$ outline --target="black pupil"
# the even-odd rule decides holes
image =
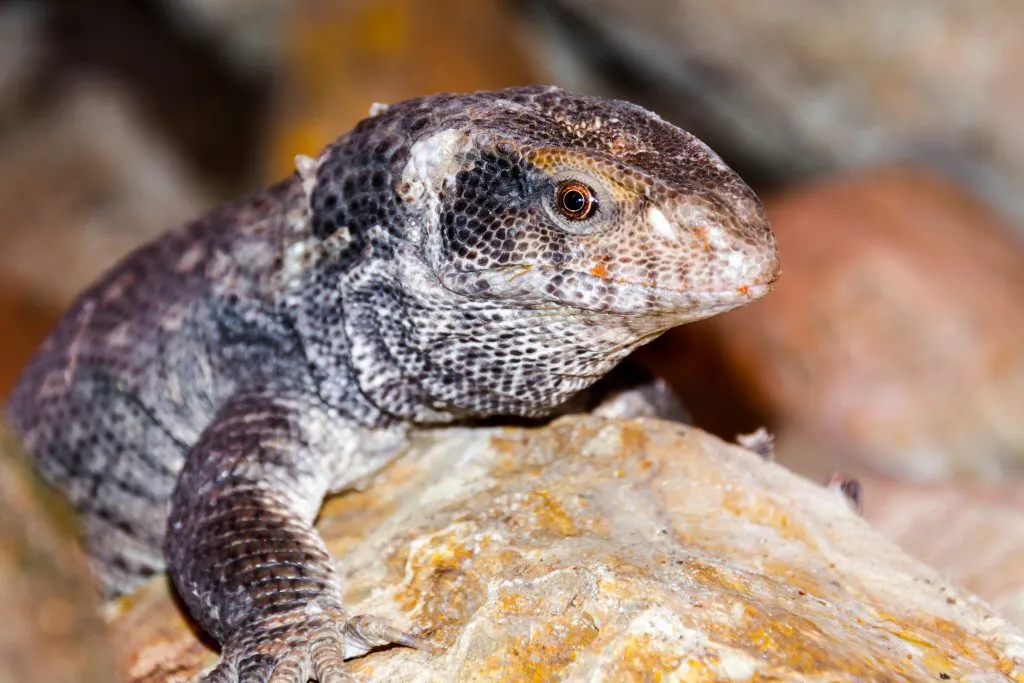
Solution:
[[[582,212],[586,206],[586,197],[578,190],[573,189],[564,193],[562,200],[563,206],[568,212],[575,213]]]

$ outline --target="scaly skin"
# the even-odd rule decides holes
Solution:
[[[325,545],[311,525],[324,498],[385,465],[416,427],[497,415],[543,416],[592,383],[634,348],[671,327],[734,308],[765,294],[779,272],[774,239],[755,194],[700,141],[634,105],[533,87],[409,100],[375,113],[312,159],[300,158],[296,175],[255,196],[221,208],[137,251],[82,295],[27,368],[9,404],[8,416],[43,471],[80,509],[97,577],[108,596],[129,591],[147,576],[167,569],[193,618],[222,645],[222,660],[207,681],[344,681],[343,660],[381,644],[428,645],[371,617],[350,617],[343,608],[339,581]]]

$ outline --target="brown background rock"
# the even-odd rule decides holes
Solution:
[[[83,83],[62,97],[47,115],[22,128],[17,135],[0,138],[0,288],[46,307],[61,309],[118,259],[143,242],[196,215],[213,203],[183,166],[181,160],[141,121],[131,103],[113,88],[96,81]]]
[[[378,477],[366,491],[342,495],[328,504],[319,525],[348,580],[347,599],[354,611],[383,615],[402,627],[433,627],[430,638],[447,649],[443,656],[395,648],[352,661],[357,680],[394,681],[651,680],[660,676],[705,680],[964,680],[985,675],[1024,681],[1024,636],[972,596],[955,588],[873,532],[840,495],[693,428],[656,420],[616,421],[591,417],[562,418],[548,428],[456,430],[428,439]],[[113,627],[130,682],[183,681],[200,666],[215,661],[181,620],[161,580],[124,603]]]

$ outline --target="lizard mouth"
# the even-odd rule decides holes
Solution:
[[[589,308],[589,310],[603,311],[623,315],[639,315],[646,314],[667,316],[681,323],[695,321],[733,309],[760,298],[771,291],[772,285],[767,283],[750,283],[726,290],[711,290],[665,288],[646,283],[625,281],[612,281],[589,274],[571,271],[585,281],[602,283],[597,287],[616,293],[614,298],[606,303],[604,307]]]
[[[630,316],[650,315],[671,320],[676,324],[694,321],[741,306],[764,296],[771,290],[774,278],[742,284],[730,289],[709,291],[697,289],[661,287],[647,283],[613,279],[578,270],[566,270],[550,266],[512,266],[476,272],[488,282],[492,295],[496,293],[507,295],[511,299],[538,299],[596,313],[606,313]]]

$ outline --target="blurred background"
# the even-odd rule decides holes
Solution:
[[[918,557],[938,567],[1024,626],[1024,144],[1024,4],[1016,0],[843,0],[770,3],[716,0],[0,0],[0,398],[8,391],[22,363],[75,294],[131,248],[205,209],[291,172],[295,153],[311,154],[366,115],[369,105],[444,90],[467,90],[539,82],[634,100],[698,135],[719,152],[764,198],[779,238],[784,273],[773,295],[745,309],[670,333],[639,356],[674,384],[700,426],[729,439],[764,424],[777,435],[776,455],[785,465],[822,482],[838,471],[861,479],[867,519]]]

